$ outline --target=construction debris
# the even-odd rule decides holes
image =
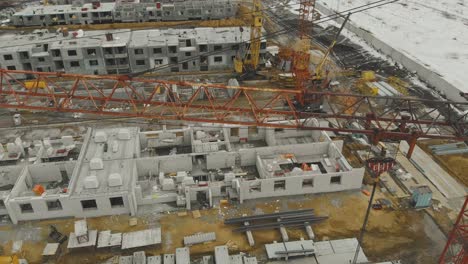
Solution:
[[[199,233],[189,236],[184,237],[184,244],[185,246],[189,246],[193,245],[207,242],[214,241],[216,240],[216,236],[215,232],[210,232],[208,233]]]
[[[200,218],[201,216],[200,211],[199,210],[196,210],[192,211],[192,214],[193,218]]]

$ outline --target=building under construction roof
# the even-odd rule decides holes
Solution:
[[[65,138],[54,143],[47,140],[39,143],[37,161],[32,164],[5,167],[1,185],[12,187],[3,193],[2,201],[6,208],[2,213],[7,213],[13,222],[62,217],[90,217],[127,213],[135,216],[140,207],[154,204],[173,203],[178,206],[189,209],[198,204],[213,206],[213,199],[224,197],[231,200],[243,201],[261,198],[360,189],[364,170],[351,167],[341,153],[342,142],[330,140],[326,133],[318,131],[277,130],[261,128],[255,129],[235,126],[205,127],[184,127],[179,129],[141,132],[135,127],[108,129],[88,130],[82,143]],[[25,155],[12,145],[3,156],[8,157],[14,154],[19,159]],[[70,156],[73,151],[80,151],[77,158]],[[12,178],[18,179],[13,185]]]
[[[217,1],[209,0],[190,0],[192,1],[171,2],[163,3],[159,2],[143,3],[110,2],[110,3],[95,1],[81,5],[73,4],[66,5],[30,6],[14,14],[11,18],[12,24],[19,27],[26,26],[40,26],[63,25],[71,24],[78,25],[127,22],[171,21],[184,20],[196,20],[223,19],[233,17],[236,13],[237,9],[237,5],[229,0]]]
[[[63,33],[50,33],[46,30],[37,30],[31,34],[4,35],[0,37],[0,67],[12,70],[29,70],[49,72],[53,71],[58,72],[62,71],[85,74],[124,74],[152,69],[164,72],[205,71],[227,69],[232,68],[234,58],[238,50],[231,48],[245,45],[249,39],[249,28],[243,29],[237,27],[215,28],[159,29],[130,31],[126,30],[61,32]],[[261,53],[264,54],[266,50],[266,40],[262,40]]]

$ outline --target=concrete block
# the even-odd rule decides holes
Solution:
[[[199,153],[203,152],[204,151],[202,142],[199,140],[194,140],[193,144],[194,148],[194,152]]]
[[[289,238],[285,227],[280,227],[280,231],[282,238],[284,242],[288,242],[289,240]]]
[[[203,146],[203,152],[210,152],[211,150],[210,143],[204,143]]]
[[[14,241],[13,244],[12,249],[12,253],[20,253],[22,249],[23,245],[23,240],[17,240],[19,241]]]
[[[235,180],[235,174],[232,172],[227,172],[229,173],[225,173],[224,176],[224,182],[231,182],[234,178]]]
[[[184,179],[186,179],[184,178],[188,176],[187,172],[183,171],[179,171],[178,173],[177,171],[176,180],[179,183],[183,182]]]
[[[127,129],[122,129],[124,128],[120,129],[119,130],[117,134],[117,138],[120,140],[129,140],[131,137],[130,131]]]
[[[92,176],[87,176],[84,180],[84,185],[85,189],[95,189],[99,187],[99,182],[96,176],[94,175],[90,175]]]
[[[216,236],[215,232],[211,232],[207,233],[199,233],[189,236],[185,236],[184,239],[184,245],[187,246],[193,245],[195,244],[199,244],[207,242],[216,240]]]
[[[186,186],[191,185],[195,185],[195,181],[194,181],[193,177],[185,177],[182,182],[183,185]]]
[[[51,141],[50,143],[50,139],[46,138],[44,139],[43,140],[43,144],[45,148],[48,148],[52,146]]]
[[[206,133],[203,131],[196,131],[196,136],[194,137],[198,140],[200,140],[206,137]]]
[[[108,182],[108,186],[111,187],[121,186],[123,183],[122,177],[121,174],[117,173],[112,173],[109,175]]]
[[[72,136],[62,136],[61,139],[63,145],[65,146],[69,146],[74,144],[74,141]]]
[[[7,152],[12,153],[19,153],[20,151],[17,145],[13,143],[7,143],[6,148],[7,148]]]
[[[217,143],[211,143],[210,146],[210,151],[214,152],[219,150],[219,147]]]
[[[116,153],[118,151],[119,145],[118,141],[114,140],[113,141],[111,145],[112,151],[114,153]]]
[[[163,181],[165,177],[164,172],[159,172],[159,178],[158,176],[159,182],[162,186]]]
[[[167,191],[171,190],[175,190],[175,185],[174,180],[169,178],[164,178],[166,179],[163,179],[161,186],[162,184],[162,190]]]
[[[146,264],[146,256],[145,251],[138,251],[133,253],[133,264]]]
[[[46,149],[46,152],[47,156],[51,156],[54,152],[54,148],[50,147]],[[11,153],[15,153],[10,151],[9,151]]]
[[[247,239],[249,243],[249,244],[252,248],[255,244],[255,243],[252,232],[251,231],[247,231],[246,233]]]
[[[306,225],[305,228],[310,240],[314,240],[315,239],[315,235],[312,229],[311,225]]]
[[[249,245],[253,247],[255,244],[255,242],[253,236],[252,231],[248,230],[250,231],[246,231],[246,234]],[[249,222],[244,222],[245,227],[246,226],[250,225]]]
[[[164,264],[173,264],[177,263],[175,261],[175,255],[173,254],[164,254]]]
[[[186,197],[183,195],[178,195],[177,198],[176,205],[180,207],[182,207],[186,205],[187,201],[186,202]]]
[[[103,169],[103,162],[101,158],[96,158],[96,157],[91,159],[89,165],[91,170],[99,170]]]
[[[102,143],[107,141],[107,136],[106,132],[102,131],[97,131],[95,134],[95,135],[94,139],[95,143]]]
[[[157,255],[159,256],[151,256],[147,257],[147,264],[161,264],[161,256]]]

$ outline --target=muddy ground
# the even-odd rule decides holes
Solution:
[[[232,232],[233,227],[223,225],[223,219],[243,214],[264,213],[305,208],[314,208],[317,215],[328,216],[328,220],[313,226],[317,240],[357,237],[369,198],[359,191],[339,193],[303,196],[266,201],[258,200],[241,204],[233,204],[218,208],[201,211],[201,218],[194,218],[190,212],[185,216],[180,216],[176,213],[164,214],[149,214],[139,218],[139,224],[133,228],[128,225],[129,216],[125,215],[88,219],[88,225],[90,229],[104,230],[109,229],[115,232],[125,232],[139,230],[154,226],[162,226],[162,244],[144,248],[148,256],[166,253],[174,253],[176,248],[183,246],[183,237],[199,232],[216,232],[217,238],[215,242],[190,247],[192,258],[213,253],[214,246],[228,244],[231,248],[231,254],[240,251],[256,255],[261,260],[265,260],[263,244],[281,240],[278,230],[258,231],[254,232],[256,246],[249,247],[245,235]],[[444,244],[445,237],[425,211],[403,210],[372,210],[363,249],[370,260],[375,261],[402,259],[404,263],[434,263]],[[67,234],[72,231],[74,218],[23,223],[17,226],[0,226],[0,242],[5,255],[10,253],[13,240],[24,239],[23,256],[31,263],[43,263],[40,256],[47,239],[48,228],[52,223],[62,232]],[[97,263],[118,254],[130,255],[132,251],[87,250],[75,251],[67,251],[65,243],[57,263]],[[290,240],[307,238],[305,230],[288,228]],[[384,194],[377,192],[378,198]]]
[[[437,145],[449,143],[453,143],[446,140],[438,140],[432,139],[434,140],[422,140],[418,142],[418,146],[431,156],[437,163],[453,177],[463,184],[468,188],[468,176],[466,172],[468,171],[468,153],[461,154],[441,155],[433,155],[432,151],[428,147],[432,145]]]

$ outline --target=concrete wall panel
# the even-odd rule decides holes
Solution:
[[[349,172],[344,172],[306,176],[295,176],[264,179],[261,182],[261,190],[252,190],[250,181],[241,181],[240,194],[240,201],[251,199],[295,195],[318,193],[335,192],[339,191],[357,189],[361,188],[364,173],[364,169],[356,169]],[[285,181],[285,189],[275,189],[275,181]],[[335,176],[341,176],[341,183],[339,184],[331,183],[331,178]],[[303,186],[303,181],[306,179],[313,179],[313,187],[307,186]]]
[[[206,156],[207,168],[208,169],[212,169],[227,168],[231,167],[235,165],[235,160],[237,153],[229,152],[218,152],[214,153],[211,153]]]

